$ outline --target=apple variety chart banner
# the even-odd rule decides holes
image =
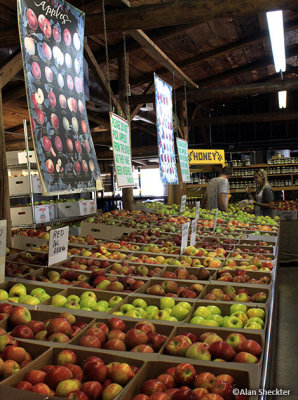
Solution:
[[[159,154],[159,161],[161,180],[165,184],[178,184],[178,178],[174,145],[173,121],[172,98],[172,87],[161,79],[154,73],[155,93],[156,115],[156,119]]]
[[[133,178],[131,157],[130,134],[130,126],[128,122],[123,118],[111,112],[110,113],[110,123],[111,127],[112,143],[117,182],[118,187],[121,188],[134,187],[134,182]]]
[[[5,280],[5,269],[6,251],[6,247],[7,227],[7,221],[5,220],[1,220],[0,223],[0,283],[3,283]]]
[[[180,253],[183,255],[187,247],[188,243],[188,237],[190,222],[188,222],[182,225],[181,245]]]
[[[186,183],[191,181],[190,180],[189,162],[188,159],[188,143],[185,139],[176,138],[179,160],[182,178],[182,181]]]
[[[54,229],[50,231],[49,246],[48,262],[48,266],[55,264],[64,260],[67,258],[68,246],[69,226],[65,226],[65,227]]]
[[[38,0],[17,0],[19,29],[24,69],[25,82],[32,134],[44,194],[53,194],[90,191],[101,186],[100,172],[88,122],[85,101],[83,67],[83,49],[85,14],[79,10],[63,0],[46,1]]]

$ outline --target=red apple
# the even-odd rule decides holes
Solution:
[[[84,380],[83,379],[83,372],[82,368],[78,365],[70,363],[66,363],[65,365],[64,363],[64,367],[68,368],[71,372],[74,379],[78,379],[80,381]]]
[[[166,386],[161,382],[156,379],[151,379],[144,382],[141,388],[141,392],[149,396],[154,393],[157,392],[163,392],[166,390]]]
[[[233,361],[235,362],[248,363],[258,363],[259,361],[259,359],[252,354],[247,352],[241,352],[237,353]]]
[[[103,348],[109,350],[122,351],[126,351],[127,349],[125,343],[121,340],[116,338],[114,339],[108,340],[105,344],[104,342]]]
[[[145,321],[140,322],[136,323],[135,328],[140,330],[147,334],[154,333],[156,332],[154,325],[152,323]]]
[[[21,347],[15,346],[6,346],[2,354],[2,359],[5,360],[12,360],[18,362],[16,363],[20,363],[25,360],[26,360],[26,355],[27,353],[25,349]]]
[[[31,370],[25,375],[24,379],[29,382],[33,385],[40,383],[43,383],[45,380],[46,374],[44,371],[38,370]]]
[[[166,345],[166,350],[169,355],[173,355],[177,356],[184,357],[188,348],[192,345],[191,339],[189,337],[182,335],[178,335],[168,341]]]
[[[26,12],[26,15],[28,22],[29,27],[33,30],[36,30],[38,25],[38,23],[36,15],[32,9],[28,8]]]
[[[175,388],[176,385],[175,380],[173,376],[169,374],[162,374],[157,377],[157,380],[161,382],[165,385],[167,389],[174,388]]]
[[[6,303],[0,303],[0,313],[10,314],[12,312],[13,308],[14,307],[10,304]]]
[[[191,389],[187,389],[185,390],[180,388],[180,390],[174,393],[172,396],[171,400],[196,400],[196,396],[192,390]]]
[[[233,359],[236,353],[234,349],[227,343],[223,341],[216,341],[211,344],[209,348],[209,352],[210,352],[213,358],[221,358],[227,361],[229,361]]]
[[[194,381],[194,385],[195,389],[197,387],[204,388],[208,390],[210,390],[215,381],[216,378],[215,377],[212,373],[206,372],[204,372],[197,375],[196,376]]]
[[[118,318],[114,317],[109,320],[109,326],[111,330],[113,330],[117,329],[124,332],[126,330],[126,326],[125,322]],[[136,326],[137,329],[141,329],[139,328]]]
[[[67,399],[76,400],[88,400],[92,397],[87,397],[87,396],[83,391],[79,390],[69,393],[66,397]]]
[[[16,306],[12,311],[9,316],[9,323],[14,326],[21,324],[25,324],[31,321],[31,316],[30,311],[26,309],[27,308],[20,306]]]
[[[231,383],[223,381],[215,381],[215,383],[213,384],[211,389],[212,393],[216,394],[223,397],[224,400],[232,400],[234,399],[233,390],[233,386]]]
[[[242,352],[247,352],[252,354],[257,357],[262,353],[262,348],[259,344],[259,343],[254,340],[245,340],[240,344],[239,351]]]
[[[86,335],[80,338],[79,344],[80,346],[97,348],[101,348],[101,342],[97,336],[93,335]]]
[[[77,357],[74,351],[73,351],[69,349],[65,349],[65,350],[60,351],[57,356],[57,364],[59,365],[63,365],[67,363],[71,363],[76,364],[77,362]]]
[[[39,321],[31,320],[27,325],[33,332],[35,334],[43,330],[45,330],[45,325],[43,321]]]
[[[101,384],[106,379],[107,375],[107,370],[106,366],[102,363],[97,361],[94,362],[90,362],[84,365],[83,369],[84,375],[87,380],[96,380],[100,382]]]
[[[15,387],[21,390],[28,390],[30,391],[32,387],[32,384],[30,382],[24,381],[19,381],[21,382],[17,382],[19,383],[15,385]]]
[[[32,339],[34,338],[34,334],[32,330],[28,326],[24,325],[16,325],[11,332],[11,335],[17,337],[25,339]]]
[[[191,364],[187,363],[180,363],[176,368],[175,374],[175,378],[176,382],[180,385],[187,385],[191,384],[194,380],[196,376],[196,371],[194,367]]]
[[[46,384],[42,383],[35,384],[37,385],[32,386],[31,391],[37,393],[47,396],[53,396],[54,394],[54,393]]]
[[[129,349],[138,345],[143,344],[147,344],[148,342],[148,338],[147,334],[142,331],[138,329],[131,329],[126,333],[125,338],[125,343]]]
[[[246,342],[246,337],[243,335],[239,333],[230,333],[225,340],[225,342],[229,344],[236,352],[239,352],[240,350],[241,345],[245,340]]]

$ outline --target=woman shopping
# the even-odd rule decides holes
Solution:
[[[272,189],[268,181],[267,173],[264,169],[260,169],[254,173],[254,179],[256,183],[256,190],[255,197],[251,194],[248,187],[246,189],[248,195],[251,200],[254,200],[253,203],[255,206],[255,216],[266,216],[273,217],[273,208],[274,194]]]

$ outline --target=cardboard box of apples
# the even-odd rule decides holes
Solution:
[[[253,284],[270,286],[272,285],[271,274],[270,272],[256,271],[250,271],[239,269],[231,270],[224,271],[220,270],[215,273],[212,278],[215,281],[225,282],[232,285],[236,286],[246,284],[244,285],[249,285]]]
[[[134,384],[138,375],[144,364],[142,361],[121,356],[114,354],[95,353],[86,349],[82,350],[70,346],[66,349],[58,348],[50,348],[33,361],[30,366],[25,367],[18,373],[6,380],[5,384],[23,390],[38,393],[42,395],[41,399],[47,396],[56,396],[59,398],[112,400],[118,398],[122,398],[130,386]],[[75,392],[77,397],[72,397],[71,392]]]

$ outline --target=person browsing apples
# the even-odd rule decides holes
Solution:
[[[252,194],[248,186],[246,187],[246,191],[250,199],[253,200],[253,204],[255,205],[255,216],[266,216],[273,217],[273,210],[274,194],[272,189],[268,181],[267,173],[264,169],[260,169],[254,173],[254,179],[256,183],[256,192],[254,197]]]
[[[219,176],[210,180],[207,187],[206,192],[201,202],[201,207],[210,210],[214,209],[218,209],[221,211],[228,212],[228,202],[227,198],[229,193],[229,183],[228,181],[232,175],[232,168],[226,165],[222,170]]]

